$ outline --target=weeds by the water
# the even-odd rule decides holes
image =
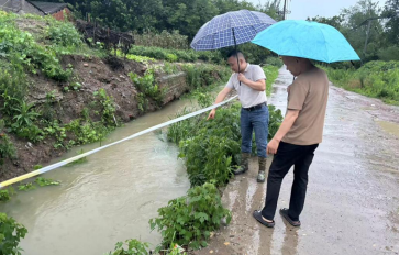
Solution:
[[[66,166],[74,166],[74,165],[87,163],[88,161],[87,157],[84,157],[80,158],[72,162],[67,164]],[[77,155],[81,155],[85,153],[84,149],[79,149],[81,150],[77,152]]]

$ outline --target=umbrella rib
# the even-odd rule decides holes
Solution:
[[[328,61],[329,61],[330,61],[328,55],[329,57],[328,50],[326,44],[325,42],[324,44],[326,55],[328,57]],[[324,37],[324,43],[325,41],[326,43],[326,39],[324,33],[323,34],[322,30],[323,29],[319,30],[322,35],[323,39]],[[330,62],[328,62],[326,62],[328,63]]]

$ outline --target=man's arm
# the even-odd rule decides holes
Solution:
[[[223,87],[225,88],[221,90],[215,100],[214,103],[215,104],[222,102],[224,100],[228,93],[232,91],[232,89],[228,87]]]
[[[265,79],[260,79],[256,81],[253,81],[246,78],[245,77],[243,74],[239,74],[238,76],[238,80],[245,84],[247,86],[256,90],[260,91],[264,91],[266,90],[266,86]]]
[[[215,100],[214,103],[215,104],[222,102],[224,100],[228,93],[232,91],[232,88],[227,87],[223,87],[225,88],[221,90]],[[212,109],[210,113],[208,119],[214,119],[216,109]]]
[[[281,124],[277,132],[272,140],[268,143],[267,152],[269,154],[276,154],[279,144],[282,138],[288,133],[290,129],[297,119],[299,115],[300,110],[288,110],[284,120]]]

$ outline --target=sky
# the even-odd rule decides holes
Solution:
[[[351,7],[355,5],[359,0],[286,0],[289,1],[289,9],[291,13],[287,15],[287,19],[296,20],[305,20],[309,17],[314,17],[318,15],[325,17],[331,17],[340,13],[342,9]],[[255,4],[259,3],[264,4],[268,0],[246,0]],[[382,8],[384,7],[386,0],[373,0],[373,2],[379,2],[379,6]],[[281,0],[282,10],[283,6],[284,0]]]

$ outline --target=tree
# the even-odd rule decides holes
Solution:
[[[397,0],[387,0],[385,7],[385,9],[382,14],[382,17],[385,17],[389,19],[387,23],[386,24],[386,29],[387,39],[389,43],[399,45],[399,1]]]

